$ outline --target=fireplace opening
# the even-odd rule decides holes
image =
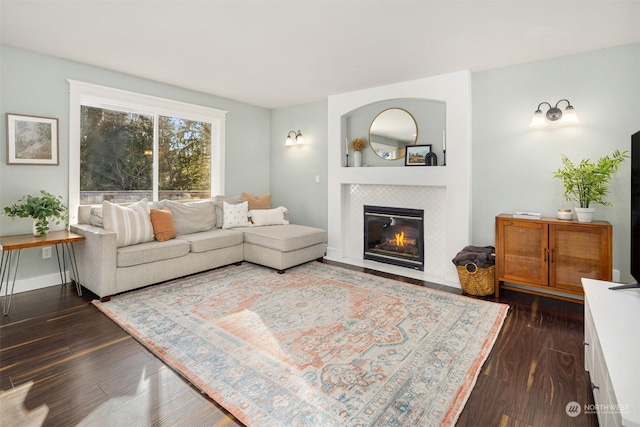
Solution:
[[[364,205],[364,259],[371,260],[415,269],[424,271],[424,210]]]

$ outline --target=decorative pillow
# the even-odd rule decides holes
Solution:
[[[281,206],[276,208],[270,209],[266,209],[250,210],[248,214],[250,217],[253,224],[257,226],[277,225],[284,224],[289,224],[289,221],[284,218],[284,213],[288,211],[286,207]]]
[[[246,201],[248,202],[248,210],[266,209],[270,209],[271,195],[272,194],[268,194],[257,196],[244,192],[241,195],[241,199],[243,202]]]
[[[252,223],[248,219],[248,202],[244,202],[237,204],[231,204],[223,201],[223,224],[222,228],[225,229],[237,227],[243,227],[252,226]]]
[[[90,224],[93,226],[99,227],[103,227],[102,205],[92,205],[90,208]]]
[[[214,202],[216,219],[216,228],[222,228],[223,224],[223,203],[227,202],[230,204],[238,204],[242,202],[240,196],[229,196],[219,195],[214,198]]]
[[[107,201],[103,202],[102,209],[104,229],[115,232],[117,236],[117,240],[116,247],[122,247],[152,241],[154,238],[153,228],[150,219],[150,212],[147,200],[146,198],[127,206],[120,206]]]
[[[174,224],[172,212],[167,208],[160,209],[150,209],[150,217],[154,233],[155,239],[160,242],[170,240],[176,237],[177,233]]]
[[[216,227],[216,219],[213,201],[209,199],[190,202],[180,202],[168,200],[163,200],[163,205],[171,211],[177,235],[181,235],[210,230]]]

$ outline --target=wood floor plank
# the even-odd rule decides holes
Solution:
[[[124,425],[219,426],[243,426],[235,418],[169,368],[90,303],[95,296],[85,289],[82,297],[76,296],[74,287],[67,284],[14,295],[10,316],[0,318],[0,391],[32,383],[21,407],[26,414],[41,415],[37,410],[45,405],[48,411],[42,426],[76,425],[85,426]],[[574,418],[567,416],[565,405],[573,400],[581,405],[593,403],[588,374],[584,372],[583,335],[583,305],[505,290],[497,300],[492,296],[475,298],[506,303],[510,306],[509,314],[458,421],[457,426],[598,426],[595,414],[582,414]],[[458,290],[413,279],[342,265],[346,267],[414,284],[461,294]]]

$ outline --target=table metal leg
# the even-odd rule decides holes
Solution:
[[[61,259],[58,244],[55,244],[56,255],[58,264],[60,277],[62,286],[66,286],[67,281],[66,268],[66,262],[64,252],[64,245],[63,243],[62,252],[62,262]]]
[[[11,280],[11,265],[13,257],[13,251],[3,251],[0,263],[0,293],[2,288],[2,283],[6,284],[5,290],[3,314],[8,315],[10,309],[12,297],[14,291],[21,250],[17,250],[15,265],[15,269],[13,273],[13,277]],[[12,282],[10,292],[9,289],[9,282]]]
[[[82,292],[81,287],[76,258],[73,243],[65,243],[64,245],[66,246],[69,260],[73,275],[75,284],[76,284],[76,288],[78,296],[82,296]]]
[[[67,258],[69,261],[70,267],[75,278],[75,283],[78,296],[82,296],[82,292],[80,282],[74,248],[72,243],[66,242],[59,244],[62,245],[61,251],[58,250],[58,244],[55,245],[56,249],[56,253],[62,285],[66,286],[68,280],[67,273]],[[61,261],[60,251],[63,259]]]

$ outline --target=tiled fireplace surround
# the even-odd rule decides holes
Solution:
[[[457,273],[451,260],[459,250],[470,243],[470,185],[470,74],[466,71],[438,76],[329,97],[328,114],[329,163],[328,168],[328,239],[327,258],[342,262],[452,286],[459,287]],[[390,167],[344,167],[345,116],[362,106],[381,101],[401,98],[418,98],[444,101],[446,105],[447,167],[408,167],[401,165]],[[424,209],[425,272],[363,259],[364,239],[363,208],[364,204],[371,205],[420,209]]]
[[[355,260],[363,258],[364,244],[363,232],[364,228],[363,211],[363,205],[369,205],[391,207],[398,207],[424,210],[424,255],[425,263],[424,270],[425,274],[436,277],[444,275],[443,265],[445,256],[446,228],[445,214],[446,198],[446,189],[442,187],[383,185],[368,185],[353,184],[345,186],[344,190],[347,195],[345,207],[344,223],[346,244],[345,249],[346,258]]]

